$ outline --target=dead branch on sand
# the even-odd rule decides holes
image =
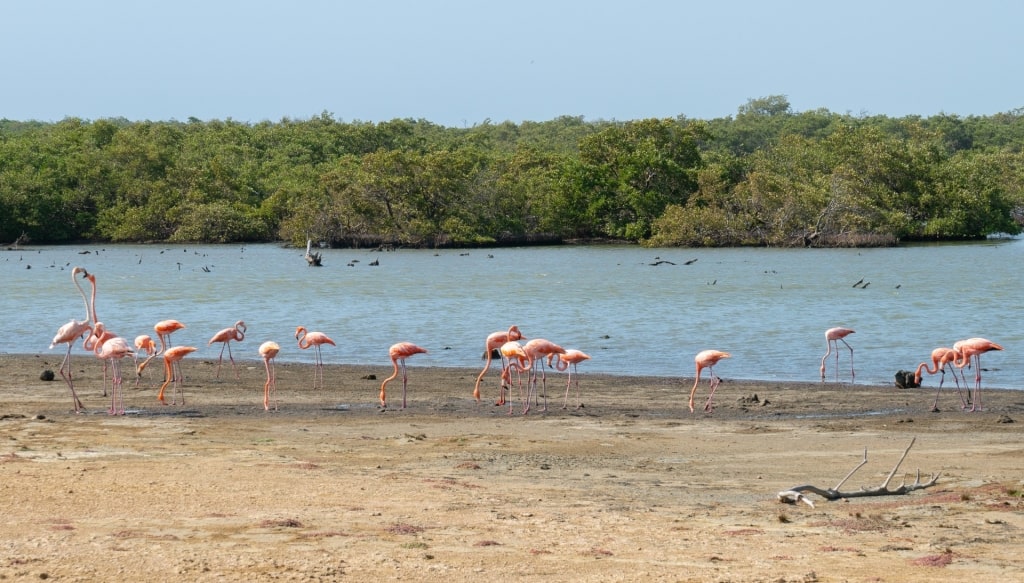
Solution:
[[[905,481],[897,488],[889,490],[889,484],[893,478],[915,442],[914,437],[882,484],[875,488],[864,488],[855,491],[845,492],[840,490],[843,484],[851,478],[853,474],[867,463],[867,449],[865,449],[862,461],[855,467],[834,487],[826,489],[811,485],[803,485],[779,492],[777,496],[780,502],[794,504],[798,502],[804,502],[813,507],[813,502],[802,493],[808,492],[816,494],[830,501],[849,498],[875,496],[900,495],[932,486],[937,482],[940,474],[936,472],[927,482],[922,482],[920,470],[917,471],[915,482],[908,485]]]

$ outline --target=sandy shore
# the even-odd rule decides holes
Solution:
[[[87,412],[76,416],[63,381],[40,381],[40,372],[58,367],[62,354],[0,356],[1,579],[77,581],[336,581],[421,580],[814,582],[819,581],[1008,581],[1024,572],[1024,462],[1020,442],[1024,392],[984,390],[981,412],[963,413],[954,389],[944,389],[937,412],[930,412],[937,377],[920,389],[826,383],[766,383],[723,379],[711,413],[690,414],[686,400],[694,379],[589,375],[581,366],[582,409],[562,409],[565,373],[549,374],[549,411],[496,408],[497,371],[486,376],[480,405],[470,397],[478,370],[419,368],[410,359],[408,407],[401,411],[401,380],[388,386],[389,410],[376,406],[380,380],[392,372],[388,362],[379,367],[328,366],[325,389],[312,389],[312,364],[277,365],[279,411],[263,411],[263,362],[241,362],[239,381],[227,366],[215,379],[215,362],[199,357],[183,361],[186,405],[164,406],[155,401],[161,370],[148,370],[139,389],[126,382],[128,416],[108,416],[96,360],[76,352],[73,371]],[[916,442],[889,487],[939,474],[936,485],[907,494],[828,501],[810,494],[816,506],[780,504],[775,494],[797,485],[835,486],[867,455],[867,462],[840,490],[879,487],[914,438]],[[703,383],[696,402],[702,407],[708,387]]]

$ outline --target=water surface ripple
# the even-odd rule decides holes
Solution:
[[[339,345],[322,351],[325,362],[390,366],[386,351],[395,341],[412,341],[431,351],[409,361],[412,366],[479,367],[485,335],[514,323],[529,337],[542,337],[592,355],[580,371],[693,377],[693,354],[709,347],[733,353],[715,369],[722,378],[804,381],[818,381],[826,327],[850,326],[858,383],[892,384],[895,371],[914,368],[936,347],[979,335],[1004,345],[1005,351],[983,355],[984,386],[1024,389],[1023,333],[1019,324],[1024,241],[1013,239],[968,244],[924,245],[887,249],[648,249],[632,246],[572,246],[478,250],[323,250],[324,268],[308,268],[300,250],[271,245],[102,245],[38,247],[0,252],[0,272],[7,293],[0,297],[0,353],[43,353],[60,324],[84,316],[82,304],[70,281],[70,267],[80,265],[98,277],[98,316],[109,328],[128,338],[151,332],[154,322],[172,317],[188,325],[174,336],[175,343],[197,346],[203,358],[216,358],[219,347],[205,344],[216,331],[242,319],[248,324],[248,337],[234,354],[256,359],[259,344],[270,338],[283,345],[279,360],[312,362],[313,353],[297,349],[293,335],[297,324],[329,334]],[[843,348],[839,366],[848,372],[849,353]],[[828,379],[834,380],[834,361],[829,362]],[[936,387],[937,376],[925,382]]]

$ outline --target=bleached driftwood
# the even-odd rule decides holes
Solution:
[[[803,493],[813,493],[831,501],[848,498],[874,496],[900,495],[935,485],[939,477],[939,473],[932,475],[926,482],[922,482],[920,470],[918,470],[913,484],[906,484],[905,480],[898,488],[890,489],[889,485],[916,440],[914,437],[882,484],[875,488],[863,488],[859,490],[844,492],[839,488],[853,476],[853,474],[867,463],[867,450],[865,449],[862,461],[855,467],[833,488],[822,488],[812,485],[797,486],[787,490],[779,492],[777,496],[780,502],[791,503],[802,501],[814,507],[812,502]]]
[[[307,239],[307,245],[306,249],[305,258],[309,266],[322,266],[322,255],[318,252],[312,252],[311,247],[311,239]]]

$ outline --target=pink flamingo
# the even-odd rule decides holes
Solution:
[[[980,402],[981,374],[980,355],[986,352],[996,350],[1003,350],[1002,346],[984,338],[971,338],[966,340],[962,340],[954,343],[953,349],[961,355],[959,360],[953,362],[961,370],[966,366],[970,365],[973,359],[976,372],[974,396],[971,402],[971,412],[982,410]]]
[[[319,376],[320,388],[324,387],[323,376],[323,364],[321,352],[321,346],[326,343],[336,347],[335,342],[325,334],[321,332],[307,332],[306,328],[302,326],[298,326],[295,333],[295,337],[298,341],[299,348],[304,350],[313,347],[315,354],[315,366],[313,388],[317,389],[317,380]]]
[[[111,402],[108,414],[113,415],[123,415],[125,411],[120,364],[121,359],[133,353],[125,338],[114,336],[101,343],[94,344],[94,352],[98,359],[110,362],[112,371]],[[103,336],[103,326],[101,322],[96,324],[94,331],[99,338]]]
[[[533,362],[529,355],[521,345],[516,341],[509,341],[502,345],[500,349],[500,353],[507,363],[503,368],[501,375],[503,383],[507,383],[509,387],[509,415],[513,415],[511,392],[511,373],[512,369],[516,369],[518,381],[520,398],[523,399],[523,394],[521,376],[522,372],[527,372],[531,370],[533,366]],[[528,395],[524,401],[524,415],[528,410],[529,406]]]
[[[164,394],[166,386],[172,382],[172,405],[177,405],[177,394],[181,393],[181,404],[184,405],[185,401],[182,384],[183,378],[180,372],[180,366],[177,366],[184,357],[199,349],[189,346],[179,346],[167,348],[163,352],[163,356],[165,372],[165,379],[158,394],[157,399],[160,403],[166,405]]]
[[[389,355],[393,364],[394,370],[393,374],[382,382],[380,394],[380,399],[381,407],[386,409],[386,387],[389,382],[397,378],[400,364],[403,377],[403,391],[402,408],[406,408],[407,382],[407,378],[406,359],[413,355],[421,353],[427,353],[427,350],[409,342],[401,342],[393,345],[389,348]]]
[[[148,335],[140,335],[135,338],[134,343],[136,349],[134,355],[134,364],[136,371],[136,388],[138,388],[141,378],[141,374],[139,369],[138,358],[140,354],[144,353],[148,356],[153,356],[156,352],[156,346],[154,340]]]
[[[264,409],[269,411],[270,407],[270,403],[271,393],[276,393],[276,373],[274,365],[274,360],[280,351],[280,347],[276,342],[270,341],[266,341],[260,345],[259,352],[264,361],[267,375],[267,380],[264,387]],[[277,410],[276,402],[273,409]]]
[[[485,352],[486,362],[485,366],[477,378],[473,394],[476,401],[480,402],[480,383],[487,372],[491,364],[494,352],[499,351],[502,345],[507,342],[524,339],[517,325],[513,325],[506,331],[496,331],[487,336],[485,343]],[[495,405],[503,405],[505,402],[505,385],[501,384],[500,396]],[[502,367],[504,370],[505,365],[503,356],[498,355],[502,360]]]
[[[566,391],[562,409],[566,409],[568,396],[573,377],[573,372],[576,372],[577,404],[576,408],[577,410],[583,407],[580,397],[579,378],[577,364],[590,359],[590,356],[577,349],[567,349],[564,354],[557,355],[553,354],[548,356],[548,366],[550,366],[553,359],[557,357],[557,361],[554,367],[559,371],[564,371],[568,370],[568,378]]]
[[[158,321],[153,327],[158,336],[161,345],[160,354],[172,346],[170,336],[176,331],[186,328],[185,324],[173,319]]]
[[[77,340],[88,333],[92,333],[92,320],[89,302],[83,289],[76,278],[79,273],[88,274],[85,269],[75,266],[71,275],[73,283],[78,290],[84,302],[86,311],[86,319],[82,321],[72,320],[60,327],[49,346],[51,350],[58,344],[67,344],[67,351],[58,371],[68,386],[72,395],[75,413],[80,413],[83,408],[82,404],[75,391],[72,378],[71,357],[72,347]]]
[[[154,330],[158,337],[160,344],[160,349],[156,352],[150,355],[142,364],[137,367],[137,375],[140,375],[152,359],[161,355],[172,346],[170,337],[175,331],[186,328],[184,324],[176,320],[170,319],[157,322],[154,326]],[[181,376],[178,361],[174,361],[173,365],[175,376]]]
[[[527,341],[523,348],[531,362],[542,362],[544,357],[565,354],[565,349],[558,345],[545,339],[538,338]],[[532,367],[528,384],[527,399],[525,404],[526,408],[524,414],[529,411],[530,405],[530,393],[533,392],[535,399],[537,395],[536,390],[538,372],[537,369],[540,369],[541,384],[544,395],[544,406],[542,411],[547,411],[547,406],[546,375],[545,368],[542,363],[541,366],[537,367]]]
[[[91,352],[100,347],[108,340],[118,336],[104,326],[95,326],[100,322],[96,314],[96,300],[97,288],[95,274],[86,274],[86,278],[90,281],[91,289],[91,316],[94,327],[93,332],[83,343],[83,348]],[[103,396],[107,397],[106,381],[107,373],[108,359],[103,359]]]
[[[689,408],[692,414],[694,411],[694,396],[700,380],[702,369],[707,368],[711,376],[710,385],[710,393],[706,404],[704,408],[706,412],[710,412],[713,395],[721,380],[713,373],[713,366],[719,362],[719,360],[731,357],[729,353],[716,350],[705,350],[700,352],[695,356],[696,374],[695,382],[691,391],[689,399]]]
[[[957,387],[957,392],[960,397],[962,405],[962,409],[966,407],[966,402],[960,387],[960,383],[957,377],[957,369],[953,366],[959,355],[955,350],[945,347],[940,347],[933,350],[931,354],[931,368],[928,362],[924,362],[920,363],[915,372],[915,383],[920,385],[923,371],[931,375],[938,373],[942,374],[934,402],[931,411],[935,412],[939,411],[937,404],[940,392],[943,385],[947,365],[952,371],[954,380]],[[964,382],[966,388],[966,379]]]
[[[240,320],[235,323],[233,327],[220,330],[209,340],[208,346],[215,342],[222,342],[222,347],[219,357],[215,377],[219,379],[219,372],[222,362],[223,353],[226,346],[229,353],[229,358],[237,380],[239,375],[233,359],[229,343],[233,340],[237,342],[243,341],[247,330],[246,324]]]
[[[827,330],[825,333],[827,344],[827,351],[822,359],[820,368],[821,380],[824,381],[825,377],[825,361],[831,353],[834,345],[836,350],[836,380],[839,381],[838,360],[839,362],[838,346],[838,342],[842,342],[850,350],[851,364],[851,383],[854,379],[853,348],[846,342],[845,337],[855,332],[854,330],[841,327],[835,327]]]

